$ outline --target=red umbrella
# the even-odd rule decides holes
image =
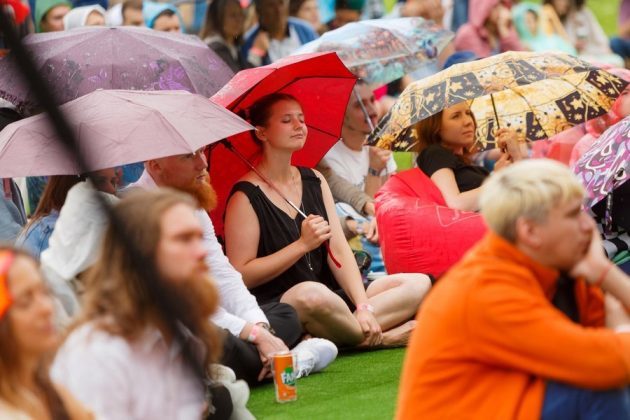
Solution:
[[[346,107],[357,78],[348,70],[335,53],[315,53],[288,57],[266,66],[244,70],[236,74],[211,100],[238,114],[266,95],[278,92],[290,94],[296,98],[302,106],[308,128],[308,137],[303,149],[293,154],[292,163],[301,166],[314,167],[339,139]],[[223,236],[223,217],[228,196],[233,186],[251,167],[240,159],[221,141],[209,153],[209,170],[213,186],[219,198],[217,208],[210,213],[217,235]],[[229,143],[252,165],[256,165],[260,157],[261,147],[253,141],[251,131],[228,138]]]

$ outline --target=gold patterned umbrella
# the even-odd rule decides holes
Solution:
[[[404,151],[412,149],[417,140],[414,124],[459,102],[468,101],[477,122],[477,140],[481,150],[494,147],[495,141],[493,133],[495,129],[505,127],[514,129],[523,140],[532,141],[550,137],[573,126],[606,113],[626,86],[627,82],[590,64],[572,56],[556,53],[509,52],[473,62],[457,64],[443,71],[413,83],[404,90],[393,107],[381,120],[368,139],[368,144],[391,150]]]

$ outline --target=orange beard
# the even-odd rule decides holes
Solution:
[[[210,183],[210,178],[208,174],[206,174],[206,180],[201,183],[194,182],[188,185],[177,187],[177,189],[190,194],[196,199],[200,207],[208,212],[214,209],[217,204],[217,196],[216,192]]]

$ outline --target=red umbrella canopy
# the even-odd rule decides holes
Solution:
[[[335,53],[315,53],[287,57],[267,66],[244,70],[238,73],[218,92],[210,100],[223,106],[237,114],[247,109],[260,99],[272,93],[285,93],[294,96],[302,106],[308,128],[307,140],[303,149],[293,155],[292,161],[294,165],[314,167],[339,139],[346,107],[357,78],[348,70]],[[250,169],[222,144],[217,144],[209,154],[209,170],[213,185],[219,198],[217,208],[210,214],[217,234],[223,236],[223,217],[227,199],[232,187]],[[260,158],[261,148],[253,139],[250,131],[228,139],[239,152],[255,165]]]

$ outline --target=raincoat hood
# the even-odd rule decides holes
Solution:
[[[41,32],[41,21],[48,11],[57,6],[61,5],[65,5],[72,8],[72,4],[68,1],[64,0],[37,0],[35,4],[35,11],[34,16],[35,18],[36,32]]]
[[[84,6],[72,9],[64,18],[64,26],[65,30],[68,30],[76,28],[85,26],[88,17],[91,13],[95,11],[101,14],[105,19],[107,12],[99,5],[92,5],[88,6]]]
[[[512,16],[515,28],[522,42],[528,45],[531,50],[536,51],[560,51],[572,55],[577,55],[575,48],[556,34],[544,34],[542,21],[543,17],[543,10],[541,6],[537,4],[524,2],[517,5],[512,8]],[[526,15],[531,11],[537,15],[537,32],[533,35],[526,24]]]
[[[143,16],[145,23],[148,28],[153,28],[155,23],[156,18],[163,12],[167,10],[174,12],[177,16],[181,24],[181,17],[177,8],[170,4],[152,2],[148,1],[144,1],[143,6]]]
[[[493,8],[494,8],[501,3],[501,0],[474,0],[474,6],[471,4],[469,11],[469,23],[473,25],[475,28],[479,29],[483,27],[486,20],[490,14]]]

